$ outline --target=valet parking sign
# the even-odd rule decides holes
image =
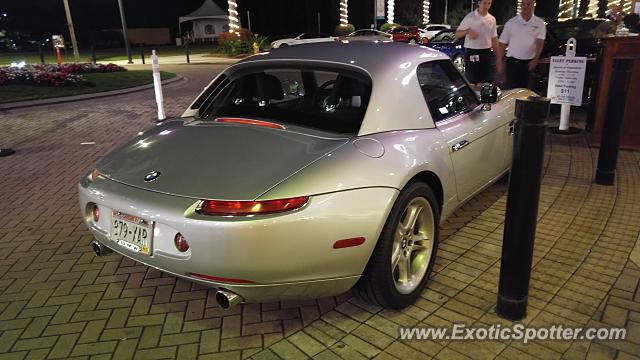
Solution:
[[[578,106],[582,105],[582,98],[587,61],[587,57],[575,57],[575,39],[571,39],[568,44],[567,51],[567,56],[557,56],[551,57],[549,79],[547,93],[552,103],[558,104]]]

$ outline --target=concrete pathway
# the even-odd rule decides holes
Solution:
[[[461,208],[443,225],[436,270],[429,287],[416,304],[402,311],[383,310],[354,298],[351,294],[308,301],[244,305],[226,312],[215,305],[213,290],[175,278],[116,255],[98,258],[88,249],[92,237],[81,222],[78,209],[76,184],[79,177],[89,172],[98,159],[142,130],[154,125],[155,105],[152,90],[108,98],[26,109],[0,111],[0,142],[12,146],[18,153],[0,160],[0,359],[43,358],[156,358],[203,359],[340,358],[419,359],[423,358],[532,359],[566,358],[619,359],[640,358],[640,267],[630,259],[640,231],[640,167],[637,153],[621,152],[616,186],[610,188],[592,184],[597,154],[582,136],[548,136],[528,317],[525,325],[623,326],[629,331],[627,341],[591,342],[536,341],[528,344],[503,341],[399,341],[399,326],[448,326],[459,321],[471,325],[512,324],[494,314],[505,204],[506,181],[495,184]],[[179,115],[192,99],[224,66],[177,66],[169,69],[189,80],[167,86],[165,94],[168,115]]]

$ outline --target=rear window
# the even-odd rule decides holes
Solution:
[[[356,134],[359,130],[369,101],[371,90],[371,81],[369,77],[357,72],[331,68],[292,67],[286,66],[244,70],[231,74],[223,84],[209,93],[207,98],[199,103],[199,117],[212,120],[222,117],[239,117],[268,120],[284,124],[292,124],[330,132]]]

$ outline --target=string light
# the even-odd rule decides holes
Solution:
[[[429,22],[429,0],[423,0],[423,22],[424,24],[428,24]]]
[[[566,19],[571,17],[573,12],[574,7],[572,6],[574,5],[572,0],[561,0],[559,7],[559,11],[558,18],[561,19]]]
[[[520,14],[521,12],[521,10],[522,0],[517,0],[517,14]]]
[[[580,10],[581,6],[581,0],[577,0],[577,3],[575,9],[574,8],[573,18],[575,18],[579,17]]]
[[[232,33],[238,33],[239,35],[240,25],[239,14],[237,10],[237,4],[236,0],[228,0],[228,10],[229,16],[228,14],[229,22],[229,32]]]
[[[633,12],[632,9],[632,8],[634,1],[630,0],[625,0],[623,4],[623,7],[622,12],[626,14],[630,14]]]
[[[339,8],[340,12],[340,26],[344,26],[348,25],[348,0],[340,0]]]
[[[599,7],[599,0],[589,0],[589,2],[587,12],[588,15],[595,18],[597,15]]]
[[[392,24],[394,23],[394,0],[388,0],[387,7],[387,23]]]

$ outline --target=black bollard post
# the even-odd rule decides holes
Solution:
[[[145,64],[145,56],[144,49],[141,45],[140,48],[140,53],[142,64]]]
[[[189,46],[189,41],[185,41],[185,51],[187,63],[190,63],[190,59]]]
[[[605,123],[603,129],[600,147],[595,183],[602,185],[613,185],[614,183],[619,147],[621,133],[631,74],[633,59],[620,59],[616,58],[614,60],[611,84],[609,90],[606,112]]]
[[[45,64],[44,53],[44,51],[42,45],[39,45],[38,47],[39,55],[41,63],[41,64]]]
[[[538,206],[541,182],[547,120],[549,115],[550,99],[541,97],[530,97],[526,99],[517,99],[515,113],[517,119],[515,130],[513,150],[513,159],[509,179],[509,184],[503,241],[498,295],[496,311],[499,316],[512,320],[520,320],[526,316],[527,303],[534,243],[536,230]]]
[[[90,49],[91,53],[91,60],[93,64],[96,64],[97,62],[95,48],[93,44],[92,44]]]

